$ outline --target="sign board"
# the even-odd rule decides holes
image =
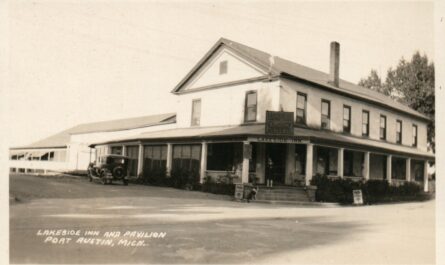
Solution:
[[[249,142],[253,142],[272,143],[281,143],[294,144],[298,144],[309,143],[309,140],[304,139],[300,139],[280,136],[270,137],[264,136],[261,136],[257,137],[249,137],[248,140]]]
[[[294,127],[293,129],[294,121],[294,112],[270,111],[266,111],[266,115],[265,134],[268,135],[279,135],[294,136]]]
[[[243,198],[244,192],[244,185],[242,184],[236,184],[235,189],[235,199],[240,200],[244,199]]]
[[[362,191],[360,190],[353,190],[353,203],[356,205],[362,205],[363,203],[363,198]]]

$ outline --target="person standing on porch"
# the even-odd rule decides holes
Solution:
[[[273,185],[273,180],[274,176],[273,171],[273,162],[271,158],[269,157],[268,156],[267,163],[267,170],[266,181],[267,187],[272,187]]]

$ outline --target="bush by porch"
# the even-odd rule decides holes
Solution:
[[[323,175],[315,175],[311,182],[312,185],[317,186],[316,195],[316,201],[321,202],[335,202],[343,204],[353,204],[353,190],[358,189],[362,189],[363,198],[365,204],[385,203],[391,202],[414,201],[422,201],[430,199],[431,195],[424,192],[422,188],[419,184],[412,182],[405,182],[397,186],[390,185],[387,180],[370,180],[366,181],[337,178],[333,179]]]

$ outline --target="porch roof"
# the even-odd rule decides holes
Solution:
[[[406,155],[434,160],[434,154],[419,150],[413,147],[365,138],[324,130],[320,130],[303,127],[294,127],[294,136],[265,135],[265,124],[256,124],[252,125],[225,126],[205,127],[200,127],[180,128],[151,132],[147,132],[136,136],[113,140],[106,142],[91,144],[92,147],[103,144],[110,144],[132,142],[163,142],[168,140],[172,141],[191,140],[209,140],[233,138],[238,138],[246,140],[249,137],[266,137],[269,139],[275,137],[281,139],[285,138],[290,139],[304,140],[316,144],[325,144],[334,145],[340,147],[347,147],[359,149],[363,148],[369,151],[382,152],[402,155]],[[257,141],[261,142],[261,138]]]

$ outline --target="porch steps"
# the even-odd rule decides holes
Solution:
[[[301,187],[297,187],[279,186],[271,188],[264,186],[259,186],[259,188],[255,199],[259,202],[284,202],[282,203],[310,202],[305,190]]]

